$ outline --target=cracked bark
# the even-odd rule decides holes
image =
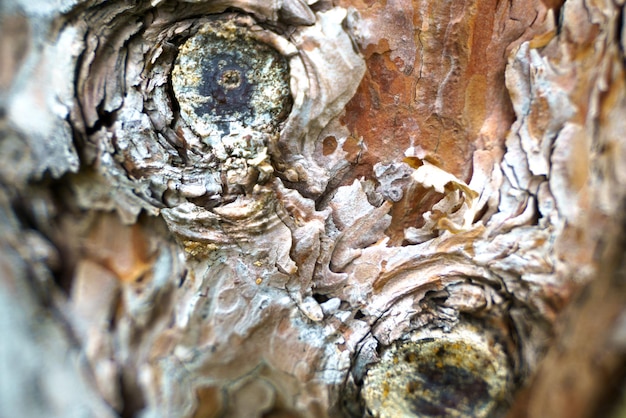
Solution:
[[[622,385],[626,342],[623,216],[626,188],[624,2],[466,0],[458,2],[337,0],[268,2],[253,0],[185,1],[7,1],[0,3],[0,261],[1,359],[0,402],[3,416],[192,417],[493,416],[598,416]]]

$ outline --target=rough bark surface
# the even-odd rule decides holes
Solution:
[[[502,416],[512,405],[511,416],[594,416],[607,398],[606,383],[621,380],[626,348],[623,218],[626,196],[626,33],[623,1],[366,0],[60,1],[6,0],[0,4],[0,237],[0,416],[57,417],[293,417]]]

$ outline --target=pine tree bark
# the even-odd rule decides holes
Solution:
[[[589,417],[607,413],[626,376],[626,278],[624,274],[626,179],[625,7],[623,1],[557,0],[370,1],[358,0],[242,0],[62,1],[5,0],[0,6],[0,417],[368,417],[435,416]]]

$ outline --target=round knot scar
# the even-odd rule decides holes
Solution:
[[[214,134],[226,134],[234,128],[241,126],[264,132],[275,131],[280,123],[287,117],[291,108],[292,100],[289,85],[289,66],[286,58],[272,47],[254,38],[254,34],[246,27],[227,21],[214,20],[204,25],[181,46],[172,73],[172,88],[179,105],[181,117],[197,135],[202,137]]]

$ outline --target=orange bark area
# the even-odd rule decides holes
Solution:
[[[153,264],[155,249],[148,246],[147,231],[142,228],[139,223],[128,226],[121,223],[115,214],[109,213],[103,213],[94,224],[85,243],[89,258],[97,262],[112,272],[123,283],[139,285],[145,279]]]
[[[362,138],[366,148],[353,175],[371,177],[372,166],[378,162],[387,163],[400,161],[409,146],[421,147],[444,169],[467,181],[471,175],[473,150],[495,148],[496,157],[514,117],[504,82],[504,73],[508,52],[514,45],[539,33],[545,17],[546,7],[541,1],[526,1],[500,2],[496,0],[469,0],[454,2],[431,2],[416,0],[371,1],[355,0],[338,0],[340,6],[357,8],[363,19],[361,46],[367,65],[367,71],[357,93],[348,105],[342,121],[349,129],[354,139]]]
[[[195,418],[211,418],[220,416],[221,413],[222,395],[220,387],[210,386],[196,388],[196,396],[198,400],[198,405],[193,416]]]

